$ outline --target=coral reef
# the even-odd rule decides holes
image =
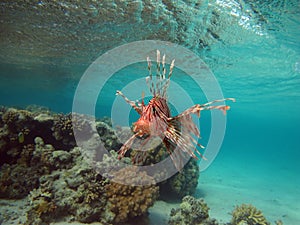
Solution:
[[[12,108],[7,109],[3,107],[0,116],[1,125],[0,130],[0,164],[7,162],[11,163],[16,161],[19,156],[21,150],[22,144],[28,144],[28,138],[32,137],[31,130],[33,129],[28,125],[33,121],[32,114],[28,111],[23,110],[19,110]]]
[[[69,169],[61,171],[57,170],[48,175],[42,176],[39,180],[40,184],[39,188],[31,191],[29,198],[30,198],[31,206],[27,213],[27,224],[41,224],[45,222],[49,222],[67,216],[69,221],[73,220],[85,223],[89,223],[97,221],[105,224],[110,223],[124,222],[133,217],[139,216],[147,212],[148,208],[152,206],[158,195],[158,187],[154,185],[142,186],[129,186],[110,181],[102,177],[89,163],[84,160],[79,147],[76,147],[69,153],[73,156],[77,156],[74,166]],[[113,175],[119,177],[121,183],[123,179],[131,179],[133,183],[138,180],[149,179],[146,174],[133,170],[129,170],[124,168]],[[36,223],[36,218],[40,219],[40,223]]]
[[[243,204],[241,205],[236,207],[232,212],[232,216],[231,225],[270,225],[270,224],[266,219],[260,210],[251,205]]]
[[[87,150],[80,147],[74,147],[73,126],[85,134],[84,139],[92,135],[89,120],[80,115],[74,115],[53,114],[42,109],[44,113],[31,112],[24,110],[1,108],[0,113],[0,132],[1,156],[0,185],[0,198],[11,199],[18,199],[27,197],[29,205],[26,209],[27,220],[24,224],[48,224],[57,220],[72,221],[78,221],[84,223],[99,222],[105,224],[124,222],[131,218],[145,214],[150,206],[152,206],[158,195],[159,187],[153,184],[154,180],[144,172],[140,172],[136,170],[120,169],[118,163],[116,150],[109,154],[101,155],[97,167],[107,169],[106,173],[109,174],[120,182],[124,179],[142,184],[150,180],[147,186],[129,186],[110,181],[104,177],[95,168],[94,161],[90,161],[82,154],[89,150],[89,145],[93,149],[99,148],[99,139],[93,139],[95,143],[85,142]],[[99,121],[98,130],[109,140],[113,140],[114,145],[106,145],[110,149],[114,146],[118,146],[117,139],[113,137],[114,131],[106,123]],[[125,157],[122,161],[130,165],[131,160]],[[10,218],[1,216],[0,220],[6,221]],[[108,117],[104,120],[109,122]],[[25,126],[29,131],[24,130]],[[20,132],[24,133],[18,136]]]
[[[18,159],[25,145],[33,144],[36,137],[41,137],[46,143],[50,143],[54,148],[59,149],[69,150],[76,146],[76,145],[73,133],[73,126],[84,135],[80,137],[87,140],[92,134],[91,130],[90,119],[85,116],[73,113],[74,114],[55,114],[41,107],[42,112],[36,111],[37,107],[29,108],[34,111],[21,110],[13,108],[8,108],[2,107],[0,115],[0,165],[6,162],[15,163]]]
[[[0,183],[1,187],[0,193],[0,197],[5,198],[21,198],[26,196],[33,189],[38,187],[39,183],[39,178],[41,175],[48,174],[53,170],[61,168],[66,168],[67,164],[64,158],[62,163],[62,158],[58,155],[65,155],[69,153],[62,151],[56,151],[52,145],[44,144],[43,138],[36,137],[33,144],[24,145],[22,149],[16,164],[12,164],[4,163],[1,168],[0,175]],[[72,160],[69,156],[68,161]]]
[[[40,224],[62,218],[68,216],[70,221],[74,220],[87,223],[95,221],[106,222],[110,218],[107,218],[106,208],[107,198],[105,194],[107,181],[97,174],[90,164],[85,161],[81,154],[81,150],[76,146],[70,153],[76,159],[73,166],[71,168],[63,170],[54,170],[51,174],[40,177],[39,182],[40,184],[38,188],[31,191],[29,198],[31,205],[27,213],[27,224]],[[39,223],[35,222],[38,217],[40,219]],[[50,209],[46,209],[48,205]]]
[[[195,199],[194,197],[190,196],[186,196],[182,199],[182,203],[180,204],[180,208],[171,210],[170,217],[168,223],[170,225],[216,225],[218,224],[216,220],[214,219],[209,218],[209,208],[203,199]]]
[[[12,164],[16,163],[19,158],[23,157],[27,154],[29,155],[31,153],[25,153],[26,150],[30,150],[29,144],[30,145],[34,144],[35,137],[39,136],[43,138],[47,143],[56,144],[52,137],[52,133],[51,129],[53,120],[47,123],[36,120],[36,116],[41,115],[37,112],[31,112],[24,110],[20,110],[13,108],[2,108],[0,116],[0,157],[0,165],[7,163]]]
[[[58,220],[67,222],[72,221],[78,221],[84,223],[98,222],[105,225],[124,223],[133,218],[145,215],[158,197],[161,190],[179,197],[193,193],[197,185],[199,174],[199,170],[196,160],[192,159],[187,163],[181,172],[158,185],[155,184],[155,176],[135,167],[123,167],[132,163],[130,158],[135,157],[136,151],[134,147],[121,161],[117,160],[117,150],[123,145],[119,142],[126,140],[131,134],[129,129],[119,127],[113,130],[109,117],[96,121],[96,128],[99,135],[98,139],[88,138],[96,134],[91,129],[90,118],[77,114],[55,114],[44,108],[33,106],[30,111],[12,108],[0,107],[0,187],[0,199],[25,199],[26,220],[21,223],[35,225],[48,224]],[[172,209],[169,225],[196,224],[217,225],[216,220],[210,218],[208,212],[209,208],[203,200],[188,196],[184,197],[179,209]],[[232,213],[231,225],[239,225],[243,224],[254,225],[269,225],[260,211],[250,205],[243,205],[236,208]],[[149,153],[143,164],[148,165],[157,163],[168,156],[164,146],[155,141],[149,143]],[[73,131],[73,126],[83,133],[83,146],[76,147]],[[101,150],[100,138],[106,147],[108,154],[101,152],[93,158],[89,158],[84,154],[90,154],[90,149]],[[10,217],[6,215],[0,215],[0,222],[8,221]],[[138,186],[123,185],[133,183]]]

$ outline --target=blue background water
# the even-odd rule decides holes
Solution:
[[[300,220],[300,181],[299,177],[300,169],[300,146],[300,33],[299,4],[296,0],[295,7],[284,8],[279,17],[269,19],[269,23],[262,28],[262,33],[249,31],[236,34],[241,41],[230,43],[217,42],[208,49],[197,52],[212,71],[220,83],[225,97],[234,97],[237,101],[231,104],[232,108],[227,115],[227,126],[225,138],[220,152],[216,160],[212,165],[201,177],[197,195],[207,197],[213,211],[221,210],[220,205],[228,206],[224,213],[231,211],[233,205],[241,202],[245,202],[260,206],[266,213],[266,217],[273,219],[281,219],[288,224],[297,224]],[[78,82],[88,65],[79,65],[43,64],[28,65],[20,63],[13,63],[1,62],[0,67],[0,104],[8,106],[18,106],[25,107],[31,104],[44,105],[57,112],[71,112],[73,97]],[[115,97],[115,90],[120,88],[137,77],[141,78],[147,75],[146,66],[140,65],[126,68],[127,77],[120,73],[113,76],[111,82],[101,94],[106,99],[97,106],[99,116],[110,115],[110,107]],[[201,128],[204,146],[210,133],[210,115],[208,111],[201,119]],[[195,101],[205,102],[200,90],[190,89],[189,93]],[[184,89],[189,89],[190,84],[185,82],[181,84]],[[180,77],[174,73],[173,79],[180,83]],[[218,195],[219,203],[211,197]],[[229,199],[233,200],[229,203],[224,203]],[[132,113],[132,120],[137,116]],[[275,11],[269,15],[277,15]]]

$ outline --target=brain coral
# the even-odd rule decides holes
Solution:
[[[150,184],[146,186],[135,186],[125,185],[121,183],[128,183],[129,181],[135,184],[147,182],[152,179],[144,172],[140,172],[133,168],[128,169],[124,168],[114,174],[116,182],[111,182],[107,187],[107,192],[108,200],[111,205],[111,210],[115,215],[114,222],[123,222],[133,217],[139,216],[147,212],[147,208],[151,207],[158,196],[159,187]]]

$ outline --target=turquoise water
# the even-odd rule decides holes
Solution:
[[[205,62],[217,79],[223,91],[223,96],[236,98],[236,103],[230,103],[231,109],[227,115],[227,126],[223,144],[215,161],[200,176],[196,196],[205,198],[212,211],[212,216],[227,221],[231,218],[228,214],[237,204],[249,203],[258,207],[271,222],[280,219],[286,224],[295,225],[300,223],[300,181],[299,177],[300,167],[300,149],[299,144],[300,130],[300,10],[299,1],[287,1],[211,1],[211,5],[223,11],[222,16],[228,15],[230,26],[224,26],[219,31],[219,38],[203,48],[194,48],[188,39],[183,42],[171,35],[166,40],[187,46]],[[119,27],[114,25],[114,30],[121,35],[128,34],[123,39],[107,44],[99,38],[99,45],[83,49],[83,54],[80,62],[76,62],[72,54],[51,54],[51,38],[56,38],[51,33],[42,44],[39,38],[40,33],[29,33],[16,26],[12,26],[10,31],[4,21],[12,15],[7,14],[1,24],[4,36],[6,31],[14,35],[11,40],[15,40],[18,30],[22,41],[19,47],[14,41],[8,42],[6,38],[1,38],[2,52],[0,66],[0,105],[23,107],[34,104],[48,107],[53,111],[67,113],[71,111],[75,91],[80,78],[93,60],[107,50],[135,39],[133,34],[125,28],[126,24],[120,23]],[[111,116],[111,107],[115,97],[115,90],[120,89],[131,81],[147,76],[146,62],[129,66],[114,75],[100,94],[101,99],[96,108],[97,116]],[[180,84],[197,103],[206,103],[202,91],[193,87],[192,81],[180,82],[185,75],[175,69],[172,79]],[[210,133],[210,113],[206,111],[201,119],[202,142],[206,146]],[[67,43],[64,47],[77,48],[76,57],[80,55],[80,46],[78,39],[70,39],[68,35]],[[102,29],[90,27],[83,31],[88,36],[93,36],[92,29]],[[149,35],[143,35],[139,40],[156,37]],[[131,122],[138,116],[131,111]],[[86,50],[94,49],[90,56],[86,56]],[[36,41],[36,55],[32,50]],[[18,23],[17,19],[13,17],[11,21]],[[16,48],[15,52],[6,50]],[[18,13],[23,12],[17,7]],[[135,98],[140,99],[141,95]]]

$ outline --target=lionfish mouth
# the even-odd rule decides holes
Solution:
[[[143,135],[138,135],[137,138],[142,140],[146,139],[150,137],[150,134],[141,134]],[[136,131],[135,134],[137,133]]]
[[[138,133],[140,133],[138,131],[134,131],[134,123],[133,123],[130,128],[132,132],[136,137],[137,138],[141,140],[142,140],[146,139],[150,137],[150,134],[144,133],[139,135]]]

